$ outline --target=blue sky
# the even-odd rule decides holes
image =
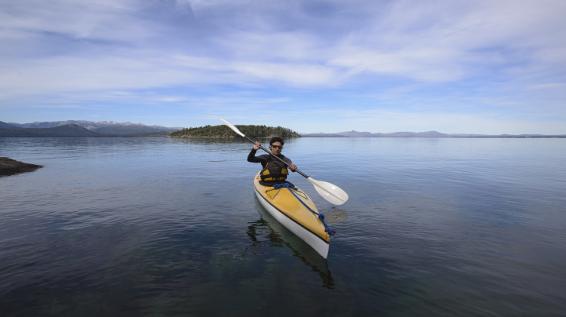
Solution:
[[[238,124],[261,124],[286,126],[301,132],[333,132],[351,130],[379,132],[435,130],[456,133],[566,133],[566,1],[268,1],[213,0],[209,1],[159,0],[0,0],[0,121],[21,122],[66,120],[123,121],[172,126],[193,126],[217,123],[215,116],[223,116]]]

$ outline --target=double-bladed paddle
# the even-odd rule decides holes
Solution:
[[[326,200],[331,203],[335,205],[341,205],[347,202],[349,198],[347,193],[343,190],[337,186],[328,182],[317,180],[310,176],[304,173],[298,169],[295,171],[307,179],[314,187],[317,192]],[[244,135],[236,126],[224,119],[220,118],[222,122],[237,134],[251,142],[255,144],[257,142]],[[262,146],[259,147],[269,154],[283,163],[288,166],[288,163],[276,156],[272,154],[270,150]]]

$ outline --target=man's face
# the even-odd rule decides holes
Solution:
[[[283,146],[282,145],[280,142],[275,142],[271,144],[271,149],[272,153],[276,155],[280,154]]]

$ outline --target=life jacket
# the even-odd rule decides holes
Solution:
[[[270,158],[270,159],[263,168],[260,173],[260,177],[262,182],[274,183],[279,182],[284,182],[288,175],[288,170],[286,165],[278,160],[274,158]]]

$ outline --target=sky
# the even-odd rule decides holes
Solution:
[[[288,127],[302,133],[319,132],[359,131],[382,132],[435,130],[448,133],[566,133],[566,0],[483,1],[365,1],[175,0],[0,0],[0,121],[21,123],[39,121],[80,120],[130,122],[178,127],[218,124],[217,115],[239,124],[262,124]]]

